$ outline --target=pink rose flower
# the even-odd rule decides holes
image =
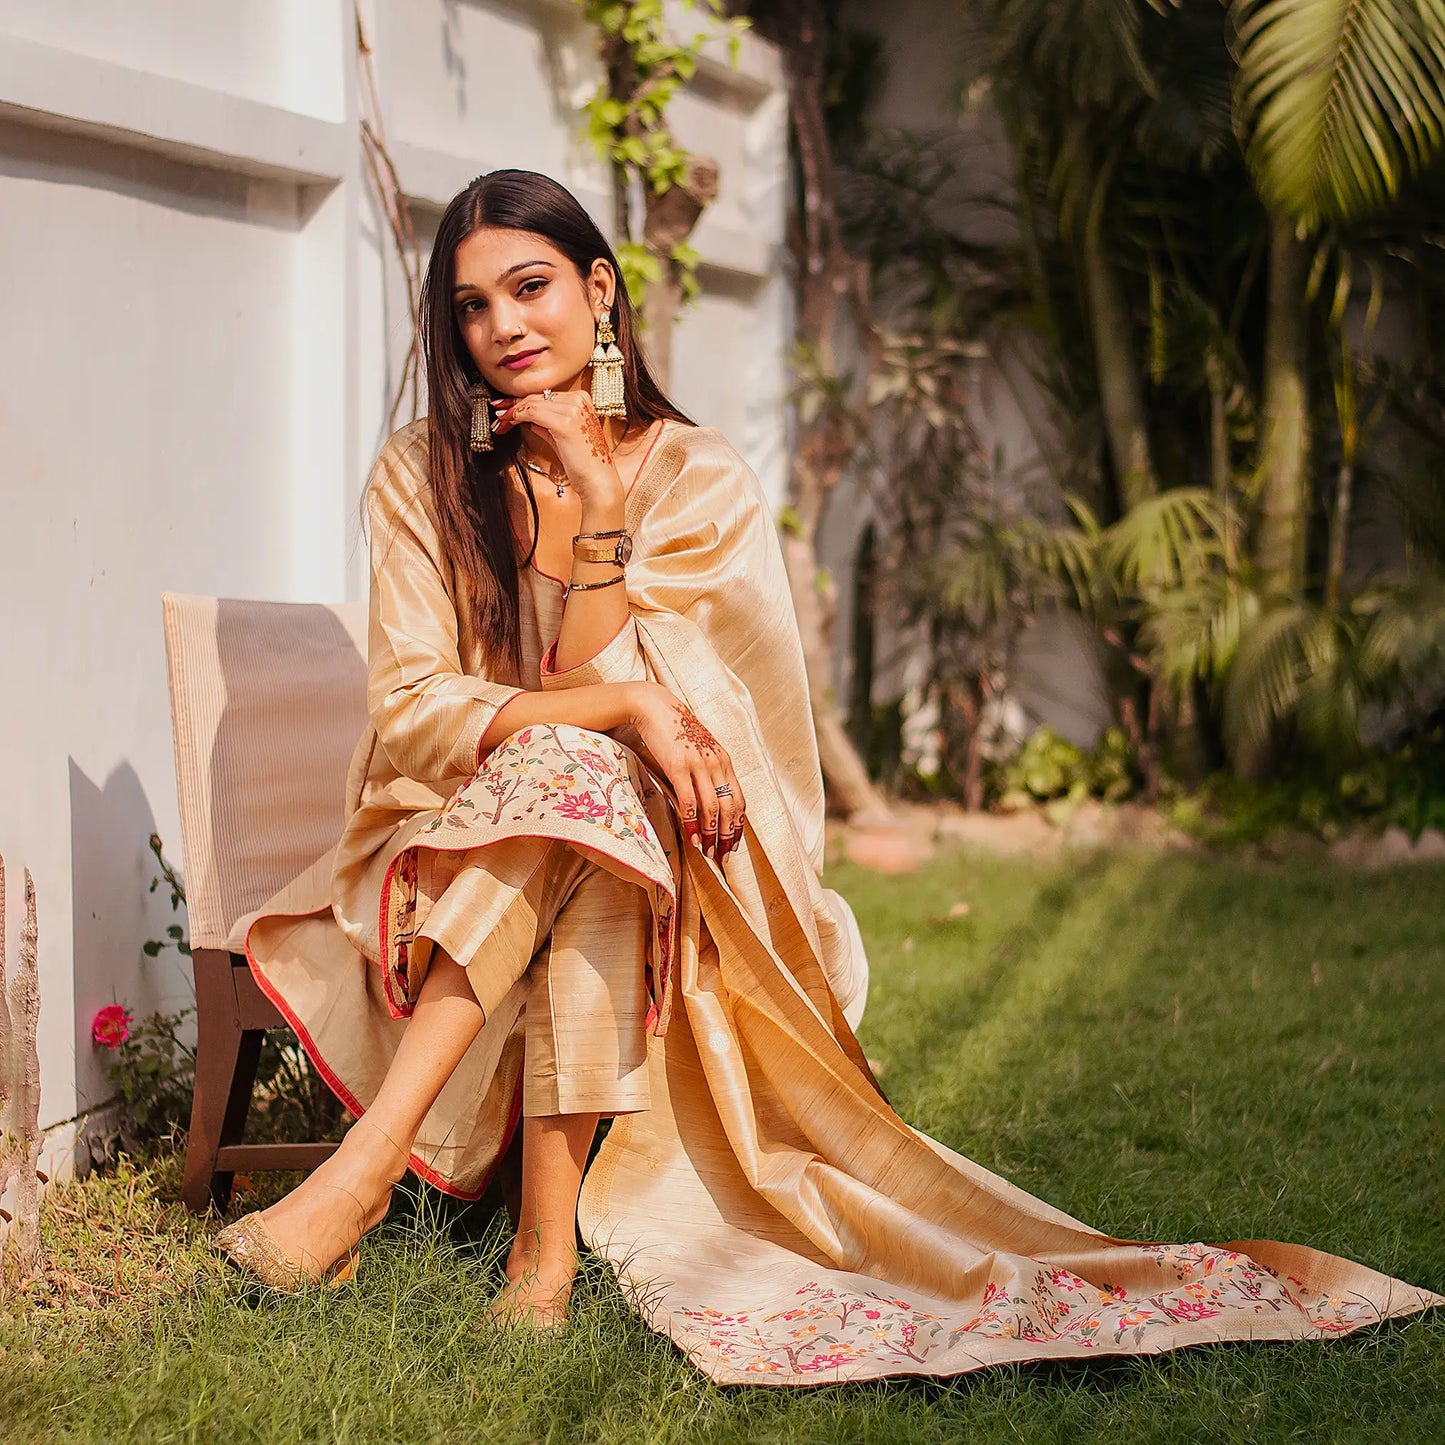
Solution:
[[[112,1049],[128,1039],[132,1017],[121,1004],[112,1004],[99,1009],[92,1020],[91,1038],[94,1045]]]

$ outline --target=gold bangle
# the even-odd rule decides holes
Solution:
[[[624,574],[620,571],[616,576],[601,581],[585,582],[570,582],[564,592],[564,596],[574,590],[592,590],[597,588],[608,587],[624,580]]]

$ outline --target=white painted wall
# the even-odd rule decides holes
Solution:
[[[18,944],[21,869],[37,880],[43,984],[40,1045],[49,1173],[69,1173],[86,1113],[109,1093],[87,1030],[96,1007],[119,1000],[139,1014],[189,1001],[188,973],[173,961],[144,959],[140,945],[171,921],[164,895],[149,895],[151,830],[180,862],[159,605],[164,589],[296,601],[363,597],[367,570],[355,518],[409,336],[398,271],[360,160],[355,24],[350,0],[126,0],[7,0],[0,15],[0,717],[7,784],[0,796],[0,848],[11,871],[10,956]],[[544,169],[569,185],[604,225],[610,216],[604,171],[580,139],[579,105],[598,80],[588,34],[567,0],[369,0],[366,10],[389,141],[424,232],[453,193],[481,171],[507,165]],[[678,328],[673,391],[686,411],[729,432],[779,502],[786,473],[784,356],[790,321],[779,273],[785,194],[785,108],[776,56],[749,39],[737,72],[713,54],[676,112],[680,138],[723,161],[720,200],[699,231],[705,296]]]

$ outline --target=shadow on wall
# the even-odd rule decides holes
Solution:
[[[70,185],[109,192],[120,197],[203,218],[260,225],[287,232],[299,230],[304,220],[297,203],[297,188],[283,183],[259,182],[256,178],[88,136],[83,137],[0,120],[0,175],[11,178]]]
[[[188,964],[184,958],[168,950],[152,960],[141,951],[144,940],[163,937],[165,926],[174,921],[167,894],[147,892],[156,869],[147,842],[155,827],[155,817],[137,772],[124,762],[98,787],[71,757],[68,764],[71,830],[72,910],[77,1110],[94,1106],[112,1093],[101,1056],[90,1040],[90,1024],[97,1009],[113,1002],[123,1003],[137,1019],[156,1010],[176,1011],[193,999]]]

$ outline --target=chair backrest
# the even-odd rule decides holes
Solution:
[[[192,947],[223,948],[234,922],[268,900],[337,842],[343,829],[347,766],[368,721],[366,705],[367,606],[259,602],[165,593],[162,600],[189,930]]]

